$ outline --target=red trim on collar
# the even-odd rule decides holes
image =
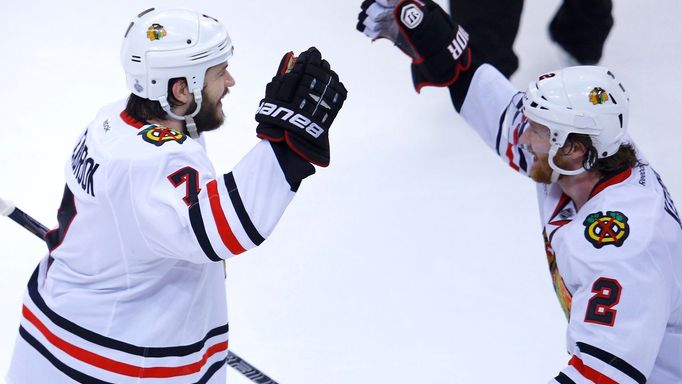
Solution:
[[[132,117],[124,111],[123,110],[120,114],[121,119],[126,123],[131,126],[137,129],[141,128],[146,125]]]
[[[565,208],[571,201],[570,197],[564,193],[562,193],[562,195],[555,209],[550,218],[550,220],[557,216],[559,212]]]
[[[631,176],[632,172],[632,168],[628,168],[623,171],[614,175],[605,178],[599,181],[590,194],[589,198],[593,197],[608,187],[622,182]]]

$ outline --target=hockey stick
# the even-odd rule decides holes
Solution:
[[[8,217],[41,239],[45,241],[45,235],[48,231],[48,228],[18,208],[12,203],[0,198],[0,215]],[[259,384],[278,384],[278,383],[228,349],[226,363],[242,374],[253,382]]]

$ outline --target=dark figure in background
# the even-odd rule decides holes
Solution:
[[[450,0],[450,13],[454,21],[465,28],[475,46],[480,47],[479,52],[488,54],[483,61],[492,64],[508,78],[517,70],[519,64],[518,59],[513,50],[513,46],[518,30],[524,0]],[[613,25],[612,8],[612,0],[564,0],[551,22],[549,26],[550,37],[579,63],[585,65],[598,63],[601,57],[605,41]]]

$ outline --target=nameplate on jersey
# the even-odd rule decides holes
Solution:
[[[597,249],[607,245],[613,245],[617,247],[621,247],[629,235],[630,230],[627,216],[620,212],[616,211],[606,211],[606,215],[600,211],[595,213],[589,214],[582,224],[585,226],[585,238]]]
[[[86,130],[81,137],[78,143],[73,150],[71,160],[71,166],[75,180],[87,194],[95,197],[94,189],[94,176],[100,165],[94,159],[90,154],[86,142],[88,131]]]
[[[186,139],[186,135],[177,130],[157,125],[149,125],[138,133],[144,141],[155,145],[156,146],[160,146],[168,142],[175,142],[182,144]]]

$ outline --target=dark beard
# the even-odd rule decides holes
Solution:
[[[205,132],[214,130],[220,127],[224,121],[224,112],[214,103],[205,99],[198,114],[194,118],[198,133]],[[190,110],[196,109],[196,103],[193,102],[193,106],[190,106]]]

